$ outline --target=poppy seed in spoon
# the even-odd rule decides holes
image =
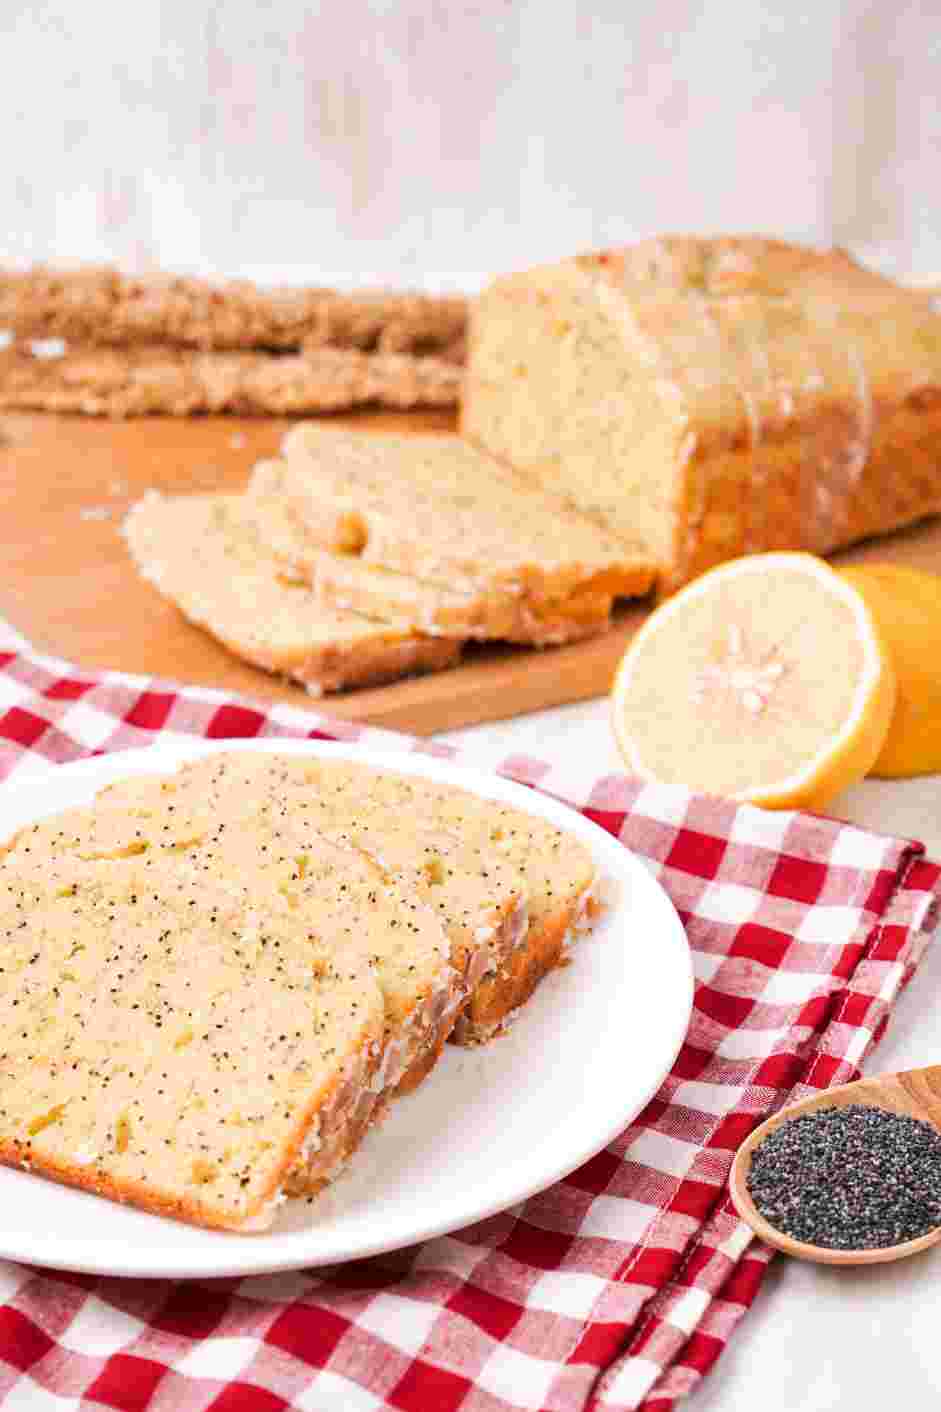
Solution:
[[[746,1183],[756,1208],[770,1225],[798,1242],[839,1250],[858,1250],[890,1247],[919,1237],[941,1225],[941,1133],[929,1123],[867,1105],[822,1108],[782,1123],[755,1148]]]

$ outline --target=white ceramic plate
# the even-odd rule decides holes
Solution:
[[[314,1203],[287,1202],[271,1232],[254,1236],[211,1232],[133,1210],[23,1172],[0,1167],[0,1256],[51,1267],[127,1276],[202,1277],[262,1273],[361,1258],[451,1231],[511,1206],[568,1174],[622,1132],[655,1092],[679,1051],[691,1013],[692,969],[685,933],[668,898],[643,865],[613,838],[570,808],[514,783],[415,753],[382,753],[317,742],[228,742],[168,744],[81,761],[0,790],[0,840],[24,823],[88,801],[102,785],[130,774],[170,771],[181,761],[215,750],[263,750],[351,759],[462,786],[482,796],[506,801],[568,829],[590,848],[606,879],[610,902],[603,920],[572,951],[572,964],[546,978],[507,1036],[488,1046],[467,1050],[449,1046],[433,1074],[414,1094],[397,1102],[382,1126],[368,1136],[345,1175]]]

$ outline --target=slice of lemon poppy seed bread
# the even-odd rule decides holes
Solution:
[[[205,757],[182,767],[174,786],[197,809],[227,810],[250,789],[268,800],[269,810],[287,809],[294,820],[304,819],[316,832],[350,842],[370,854],[386,872],[412,884],[437,911],[448,928],[455,963],[466,975],[479,937],[487,938],[489,957],[477,961],[469,998],[455,1031],[465,1042],[481,1042],[497,1032],[533,991],[541,978],[564,958],[567,943],[597,910],[595,864],[588,850],[570,834],[527,812],[424,777],[340,761],[293,756],[229,752]]]
[[[324,1176],[357,1135],[357,1106],[381,1059],[385,1017],[383,997],[370,963],[356,948],[337,949],[289,914],[244,905],[206,876],[143,866],[141,857],[96,860],[32,858],[13,849],[0,862],[0,1160],[145,1209],[205,1226],[248,1232],[270,1226],[296,1170]]]

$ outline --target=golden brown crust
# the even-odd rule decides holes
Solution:
[[[57,337],[80,343],[126,346],[163,344],[207,350],[352,348],[367,351],[440,355],[460,363],[467,304],[463,297],[372,292],[347,294],[324,288],[282,288],[266,290],[246,281],[219,282],[163,274],[125,275],[112,268],[54,269],[40,266],[24,271],[0,271],[0,328],[11,329],[21,338]]]
[[[405,619],[415,630],[450,639],[499,640],[537,646],[559,645],[594,636],[610,627],[612,596],[587,589],[553,603],[544,603],[537,614],[523,596],[512,598],[487,593],[458,595],[403,575],[387,575],[384,585],[369,576],[368,565],[314,548],[302,561],[292,560],[292,566],[325,604],[381,618],[391,613],[398,619]],[[638,578],[638,594],[649,589],[649,579]]]
[[[451,1006],[440,1020],[423,1034],[405,1071],[393,1090],[395,1096],[400,1096],[413,1092],[432,1070],[441,1054],[467,999],[466,987],[459,980],[454,987],[450,998]]]
[[[313,1197],[323,1190],[346,1165],[369,1130],[381,1121],[387,1110],[391,1094],[373,1081],[381,1063],[389,1036],[387,1031],[383,1043],[365,1044],[361,1050],[357,1071],[332,1086],[331,1092],[312,1116],[315,1122],[319,1115],[324,1115],[317,1134],[318,1141],[309,1156],[304,1156],[304,1140],[311,1127],[310,1122],[298,1134],[282,1177],[283,1192],[287,1196]]]
[[[402,409],[424,406],[451,406],[457,403],[461,381],[461,369],[440,358],[323,347],[306,355],[257,352],[203,352],[159,346],[137,346],[124,349],[74,347],[59,357],[36,356],[19,346],[0,352],[0,409],[39,410],[121,418],[158,414],[184,416],[205,413],[235,413],[243,415],[295,415],[346,410],[371,404]]]
[[[432,1069],[448,1040],[458,1034],[470,1034],[474,1024],[469,1018],[482,1002],[490,1006],[491,1029],[500,1025],[509,1011],[526,1000],[545,971],[534,975],[528,990],[523,996],[523,980],[509,990],[501,979],[506,975],[521,976],[520,958],[527,951],[528,931],[522,940],[519,933],[527,926],[527,912],[518,897],[509,897],[491,915],[493,934],[482,944],[476,937],[473,945],[452,935],[451,962],[457,969],[450,1004],[440,1024],[428,1034],[396,1088],[397,1096],[413,1091]],[[546,927],[541,927],[536,938],[536,948],[541,949],[541,939]],[[499,994],[492,995],[493,982],[499,982]],[[565,909],[566,918],[573,913],[575,907]],[[563,940],[567,927],[567,921],[561,933]]]
[[[458,1043],[474,1043],[488,1036],[532,996],[539,983],[559,962],[574,909],[565,908],[546,919],[538,931],[531,927],[526,937],[510,958],[506,966],[478,985],[459,1028]]]
[[[140,1182],[128,1181],[117,1182],[106,1173],[52,1160],[43,1162],[26,1159],[10,1140],[0,1138],[0,1164],[34,1172],[59,1182],[123,1204],[129,1204],[158,1215],[213,1229],[238,1230],[238,1225],[223,1220],[218,1212],[204,1209],[197,1199],[181,1201]],[[265,1203],[258,1201],[255,1208],[259,1208]]]
[[[238,640],[231,641],[211,627],[207,629],[235,656],[273,674],[287,676],[303,685],[314,694],[335,692],[360,687],[379,685],[410,675],[434,672],[455,665],[460,659],[463,643],[459,640],[404,634],[391,628],[384,638],[378,629],[373,637],[352,643],[335,642],[302,659],[289,660]]]
[[[453,1029],[452,1024],[446,1027],[442,1026],[436,1033],[434,1040],[429,1042],[414,1059],[396,1087],[394,1096],[404,1096],[414,1091],[423,1081],[435,1066]]]
[[[658,585],[663,597],[714,565],[745,553],[803,548],[823,555],[872,536],[885,533],[941,511],[941,387],[920,389],[896,405],[875,405],[869,457],[850,482],[829,488],[820,469],[807,464],[806,447],[826,440],[829,423],[841,421],[846,409],[826,408],[762,450],[762,477],[755,477],[753,449],[745,443],[709,454],[697,449],[684,468],[677,489],[673,558]]]
[[[386,1115],[389,1105],[389,1093],[371,1094],[364,1089],[360,1097],[367,1100],[360,1103],[352,1119],[331,1147],[330,1154],[338,1172],[343,1169],[358,1147],[369,1130],[380,1123]],[[313,1198],[330,1184],[333,1176],[323,1175],[305,1175],[306,1169],[300,1167],[286,1175],[284,1187],[285,1194],[290,1197]]]
[[[590,900],[587,905],[577,898],[544,917],[538,927],[531,926],[521,944],[513,951],[505,965],[478,985],[451,1036],[452,1043],[470,1046],[486,1042],[500,1032],[517,1010],[529,1000],[544,977],[557,967],[565,964],[566,945],[583,905],[588,917],[596,915],[598,904]]]

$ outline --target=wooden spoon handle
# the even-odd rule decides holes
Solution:
[[[941,1127],[941,1064],[923,1068],[899,1072],[896,1080],[913,1101],[915,1105],[925,1116],[927,1120]]]

